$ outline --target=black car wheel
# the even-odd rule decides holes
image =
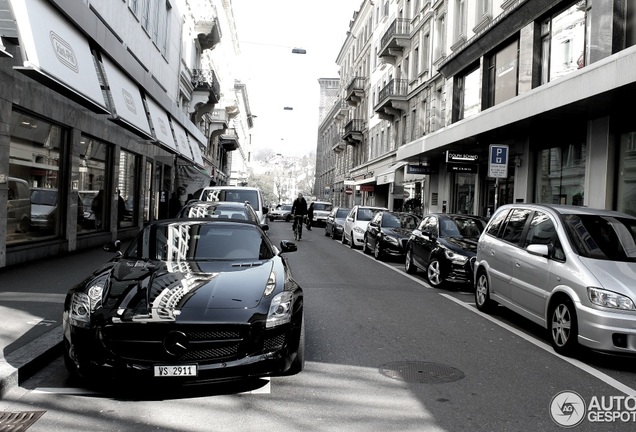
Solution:
[[[549,310],[549,327],[551,343],[555,351],[562,355],[570,356],[574,354],[578,347],[578,328],[576,312],[573,302],[567,297],[560,297],[555,300]]]
[[[496,303],[490,299],[489,286],[489,282],[486,274],[484,271],[480,271],[477,278],[475,293],[475,302],[476,306],[479,310],[483,312],[490,312]]]
[[[351,249],[356,249],[355,243],[354,240],[353,232],[351,232],[350,235],[351,242],[350,240],[349,245]]]
[[[374,258],[377,260],[381,260],[383,256],[381,249],[380,241],[377,239],[376,238],[376,242],[374,250],[373,249],[374,254]]]
[[[330,236],[329,231],[328,233],[326,226],[325,228],[325,236]]]
[[[343,232],[341,236],[341,243],[344,245],[348,244],[347,243],[347,241],[344,231]]]
[[[300,372],[304,369],[305,361],[305,322],[303,317],[301,324],[300,334],[298,344],[298,348],[297,352],[296,357],[292,363],[289,370],[288,369],[287,375],[291,375],[296,374]]]
[[[412,249],[408,248],[405,255],[405,271],[409,274],[416,274],[417,270],[417,269],[413,261],[412,253]]]
[[[364,254],[370,254],[371,252],[371,250],[368,244],[368,240],[366,236],[367,235],[365,235],[362,249]]]
[[[439,287],[444,283],[443,277],[441,271],[441,264],[439,260],[434,259],[427,265],[427,277],[430,284],[434,287]]]

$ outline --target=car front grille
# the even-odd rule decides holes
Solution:
[[[178,325],[168,324],[118,324],[104,327],[101,336],[104,346],[114,355],[124,360],[142,362],[184,362],[191,361],[204,362],[227,361],[245,356],[263,350],[262,338],[254,328],[248,325],[196,325],[182,324]]]

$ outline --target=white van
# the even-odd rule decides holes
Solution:
[[[12,231],[24,233],[29,232],[31,213],[31,192],[28,182],[20,178],[8,177],[8,184],[7,219],[7,231],[11,233]]]
[[[249,202],[250,204],[256,212],[262,225],[267,225],[266,213],[270,210],[265,206],[260,189],[253,187],[231,186],[210,186],[203,189],[199,198],[201,201],[220,201],[241,202],[239,203]]]

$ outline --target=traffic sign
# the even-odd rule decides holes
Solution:
[[[489,160],[488,167],[489,177],[500,178],[508,178],[508,151],[509,149],[507,145],[490,144],[489,149]]]

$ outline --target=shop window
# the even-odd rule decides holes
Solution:
[[[470,70],[468,73],[458,76],[455,82],[455,92],[456,98],[455,109],[455,122],[476,114],[480,113],[481,93],[481,88],[480,71],[479,66]]]
[[[636,216],[636,132],[629,132],[620,136],[620,148],[617,193],[618,200],[617,205],[617,210],[631,215]]]
[[[139,181],[139,164],[138,157],[126,151],[120,151],[119,164],[118,186],[117,190],[118,200],[117,210],[119,227],[129,227],[137,225],[137,221],[139,197],[136,192]]]
[[[108,230],[110,217],[110,204],[112,200],[107,199],[109,180],[108,179],[109,174],[106,169],[110,148],[109,144],[91,138],[83,135],[80,139],[80,152],[79,173],[73,173],[73,177],[78,179],[79,194],[83,213],[82,219],[78,221],[78,233],[86,232]]]
[[[518,94],[518,41],[514,40],[494,53],[489,59],[488,74],[488,106],[494,106],[512,98]]]
[[[61,236],[66,214],[63,210],[66,202],[65,195],[60,192],[61,184],[61,174],[65,160],[64,131],[61,127],[31,116],[13,111],[11,121],[10,134],[9,167],[7,216],[7,244],[12,244],[57,237]]]
[[[535,196],[535,202],[542,203],[560,204],[583,205],[584,197],[584,191],[583,187],[585,176],[586,154],[586,144],[570,144],[563,146],[544,149],[538,153],[537,168],[537,182]]]
[[[475,174],[463,173],[457,173],[454,177],[454,181],[455,213],[466,214],[474,214],[475,184]]]

